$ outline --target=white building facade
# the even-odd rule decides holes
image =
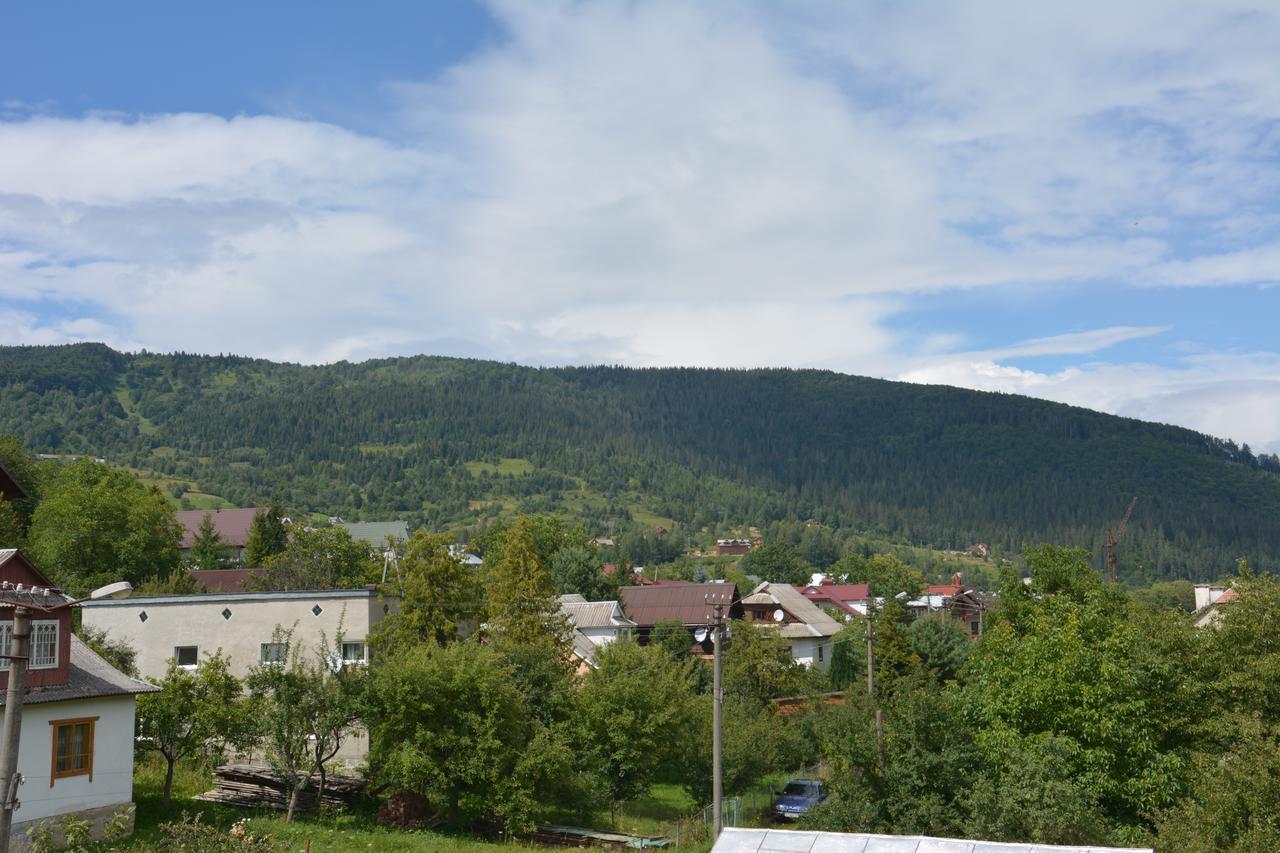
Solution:
[[[385,616],[398,610],[398,600],[369,589],[345,590],[218,593],[143,597],[83,602],[83,624],[107,632],[112,639],[123,640],[138,652],[137,666],[144,678],[163,678],[171,657],[183,665],[195,667],[202,658],[219,650],[229,659],[231,672],[242,679],[253,666],[279,656],[273,637],[277,627],[293,632],[292,642],[308,654],[322,644],[332,648],[341,634],[343,643],[342,658],[351,664],[368,661],[368,637]]]

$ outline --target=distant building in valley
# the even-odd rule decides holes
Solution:
[[[177,511],[175,516],[183,531],[180,547],[185,557],[193,546],[205,517],[209,516],[218,535],[221,546],[234,554],[235,559],[240,560],[244,558],[244,552],[254,520],[259,513],[266,511],[258,508],[233,508],[229,509],[195,510]]]
[[[718,539],[716,543],[715,552],[715,556],[738,556],[747,554],[752,548],[752,540],[736,538],[734,539]]]

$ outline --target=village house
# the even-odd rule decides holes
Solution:
[[[1238,599],[1238,594],[1234,588],[1208,584],[1196,584],[1195,589],[1195,627],[1216,627],[1222,618],[1222,608]]]
[[[595,653],[597,649],[620,638],[629,638],[637,623],[625,616],[618,600],[589,602],[581,595],[569,594],[558,597],[561,609],[574,628],[573,653],[579,664],[579,673],[595,667]]]
[[[242,560],[254,519],[263,510],[256,508],[236,508],[226,509],[178,511],[175,516],[183,530],[180,546],[184,557],[188,556],[194,544],[205,516],[208,515],[219,538],[220,545],[233,555],[235,559]]]
[[[793,586],[764,582],[742,599],[743,619],[762,630],[775,631],[790,644],[792,657],[797,663],[826,671],[830,665],[832,639],[843,629],[841,623],[819,607]]]
[[[137,665],[144,678],[163,679],[171,658],[180,666],[195,669],[204,657],[220,650],[229,660],[230,673],[243,679],[255,665],[280,661],[285,650],[274,636],[277,627],[292,632],[292,642],[307,655],[315,654],[323,644],[340,656],[342,665],[365,665],[369,658],[368,637],[387,614],[398,611],[398,598],[385,598],[372,588],[346,590],[206,593],[187,595],[136,596],[124,599],[83,602],[83,625],[106,632],[114,640],[127,642],[138,654]],[[363,736],[351,740],[337,756],[344,760],[360,759],[367,751],[367,741]]]
[[[928,586],[919,597],[906,602],[908,608],[916,617],[932,612],[944,612],[962,624],[973,638],[980,636],[983,630],[987,605],[985,596],[980,592],[965,585],[960,574],[954,573],[949,583]]]
[[[733,538],[735,539],[718,539],[715,548],[715,556],[738,556],[747,554],[751,549],[752,545],[751,541],[747,539]]]
[[[132,810],[136,696],[159,690],[154,685],[130,677],[115,669],[72,634],[72,607],[77,604],[59,591],[16,549],[0,550],[0,655],[11,655],[16,605],[30,611],[31,637],[19,743],[18,770],[25,782],[18,791],[21,806],[14,814],[10,844],[18,850],[25,844],[27,831],[45,819],[60,820],[70,814],[90,821],[97,835],[120,809]],[[0,659],[0,709],[7,701],[9,662]]]
[[[698,629],[712,625],[715,620],[715,605],[721,605],[724,620],[741,618],[743,612],[740,598],[735,584],[718,581],[703,583],[675,581],[656,583],[651,585],[623,587],[618,591],[624,614],[635,623],[635,634],[642,645],[647,643],[654,628],[660,623],[677,623],[690,633],[691,647],[695,645],[700,653],[709,655],[714,651],[710,638],[697,643],[694,634]]]
[[[827,578],[823,578],[819,583],[796,587],[797,591],[807,599],[830,615],[840,620],[848,621],[860,616],[864,616],[875,603],[868,584],[838,584]]]

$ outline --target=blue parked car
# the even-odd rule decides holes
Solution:
[[[798,779],[790,781],[779,794],[773,805],[773,812],[776,818],[794,820],[805,814],[827,798],[828,794],[825,784],[817,780]]]

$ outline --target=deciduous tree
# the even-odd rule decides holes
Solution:
[[[443,644],[458,638],[459,626],[478,625],[482,600],[479,590],[481,578],[478,572],[451,550],[451,537],[432,533],[420,527],[408,541],[393,577],[389,579],[387,590],[400,598],[399,610],[388,615],[377,628],[373,640],[377,648],[386,652],[407,643],[433,642]]]
[[[287,548],[266,561],[266,572],[254,581],[255,587],[262,590],[315,590],[360,588],[381,579],[381,566],[373,558],[367,545],[353,540],[349,532],[341,527],[309,529],[294,524]]]
[[[54,472],[45,486],[44,495],[33,516],[27,544],[36,563],[63,586],[73,590],[86,590],[103,583],[126,579],[136,585],[153,578],[168,576],[178,565],[181,530],[164,496],[155,488],[144,488],[131,473],[83,458]]]
[[[230,744],[242,746],[251,740],[253,716],[243,695],[241,682],[230,673],[228,660],[219,652],[205,656],[195,671],[181,667],[171,659],[159,693],[144,694],[138,697],[138,725],[141,747],[158,751],[167,763],[162,802],[167,807],[170,803],[175,763],[179,760]]]

